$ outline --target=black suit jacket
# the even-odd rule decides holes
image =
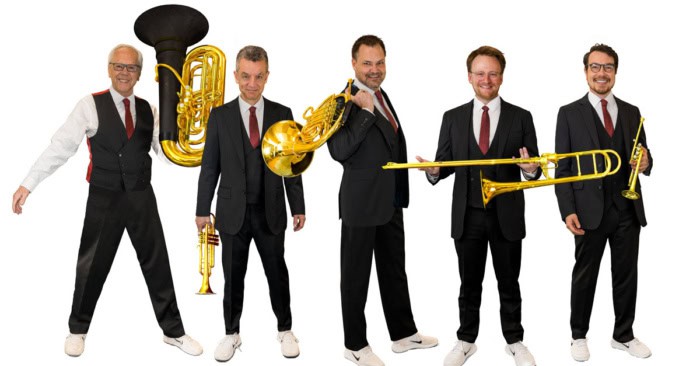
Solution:
[[[398,162],[406,162],[406,144],[402,128],[397,115],[386,93],[382,90],[383,97],[399,125],[397,140],[391,138],[396,135],[390,123],[376,108],[373,114],[352,104],[346,122],[328,141],[329,151],[333,159],[341,163],[344,169],[339,196],[339,205],[340,217],[347,226],[376,226],[388,223],[397,207],[407,208],[409,201],[408,175],[406,171],[383,170],[382,166],[392,160],[392,153],[398,157]],[[353,84],[352,91],[353,96],[359,89]]]
[[[497,140],[497,158],[519,157],[519,148],[526,147],[531,157],[539,155],[536,135],[531,112],[501,100],[501,112],[496,132]],[[470,147],[474,133],[472,127],[474,100],[444,113],[435,161],[468,160]],[[494,202],[502,232],[505,238],[512,241],[521,240],[526,235],[524,213],[525,203],[522,189],[495,197]],[[453,192],[452,209],[452,237],[458,239],[462,237],[468,200],[468,183],[480,184],[480,176],[471,176],[468,167],[440,168],[439,180],[432,183],[434,184],[454,173],[455,177]],[[521,169],[515,164],[496,165],[496,174],[495,181],[502,182],[521,181]],[[539,167],[533,180],[542,175]]]
[[[209,216],[214,192],[220,177],[216,209],[216,229],[222,232],[235,235],[241,228],[246,213],[246,192],[245,161],[243,144],[245,136],[241,127],[242,120],[238,98],[212,110],[208,120],[207,135],[202,160],[198,188],[196,216]],[[284,194],[285,187],[292,215],[305,213],[302,181],[301,177],[283,178],[264,167],[264,196],[267,224],[272,233],[277,234],[285,230],[287,221]],[[262,136],[273,123],[284,120],[293,120],[291,110],[283,105],[264,99],[264,110]]]
[[[565,153],[592,150],[601,148],[595,123],[600,123],[595,111],[589,102],[588,95],[568,105],[561,107],[558,114],[555,141],[555,153]],[[562,219],[576,212],[583,229],[596,229],[599,225],[603,214],[604,204],[604,195],[601,179],[589,180],[555,185],[555,191]],[[633,143],[639,127],[641,114],[638,108],[615,97],[618,108],[617,128],[622,128],[625,150],[620,156],[624,165],[629,161]],[[574,159],[562,159],[555,173],[557,178],[574,176],[578,174],[578,169]],[[642,226],[646,226],[646,221],[643,203],[643,194],[639,199],[632,201],[638,221]],[[593,158],[581,158],[581,174],[589,174],[593,172]],[[652,153],[648,152],[649,166],[643,173],[649,176],[653,164]],[[643,146],[647,148],[644,130],[642,129],[639,139]],[[638,179],[636,187],[636,191],[641,194],[641,185]],[[603,162],[598,162],[598,171],[604,170]]]

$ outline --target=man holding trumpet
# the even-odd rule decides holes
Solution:
[[[641,172],[649,176],[653,161],[646,147],[646,140],[639,108],[614,97],[612,92],[618,67],[618,54],[610,47],[603,44],[596,44],[583,56],[584,70],[590,91],[583,98],[560,108],[557,121],[555,148],[557,154],[596,149],[614,149],[623,159],[630,160],[630,165],[623,164],[617,173],[598,180],[582,181],[555,185],[555,189],[561,216],[575,240],[575,263],[572,275],[571,306],[570,326],[572,331],[571,354],[576,361],[587,361],[590,356],[586,339],[593,303],[598,273],[606,242],[610,243],[615,323],[611,346],[641,358],[650,357],[651,351],[634,336],[632,327],[635,316],[637,285],[637,265],[640,227],[646,225],[641,187],[636,186],[636,175]],[[582,162],[579,167],[569,159],[564,159],[556,170],[556,179],[576,175],[580,168],[585,174],[593,170],[593,162]],[[638,199],[628,199],[621,194],[624,189],[634,192]],[[639,161],[635,160],[636,155],[641,156]]]

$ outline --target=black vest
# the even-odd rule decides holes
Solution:
[[[468,207],[484,208],[481,187],[481,173],[485,179],[494,180],[496,175],[496,166],[492,165],[485,165],[481,166],[472,166],[468,167],[469,171],[468,190]],[[491,142],[487,153],[483,154],[479,148],[479,144],[473,132],[473,126],[470,124],[468,134],[470,139],[468,155],[468,160],[489,159],[493,159],[497,158],[497,154],[496,150],[498,145],[498,133]],[[491,208],[495,207],[492,200],[488,203],[487,208]]]
[[[257,148],[253,148],[248,134],[246,131],[243,120],[241,120],[242,122],[240,126],[241,130],[243,149],[244,150],[246,183],[246,202],[252,204],[260,204],[264,203],[264,173],[265,165],[262,156],[260,143]]]
[[[620,210],[633,209],[631,201],[623,197],[621,192],[627,188],[630,171],[629,165],[624,157],[628,154],[625,150],[624,138],[621,124],[618,117],[617,129],[615,128],[612,139],[608,134],[599,118],[598,117],[595,124],[601,149],[611,149],[617,152],[623,160],[619,170],[616,174],[603,178],[604,206],[606,211],[614,204]],[[612,157],[611,162],[613,169],[617,163],[616,158]]]
[[[90,184],[115,191],[139,191],[149,187],[151,175],[151,159],[149,155],[153,133],[154,123],[152,112],[149,103],[139,98],[135,98],[136,116],[136,124],[134,132],[131,138],[127,138],[126,130],[109,91],[93,94],[96,106],[98,118],[98,129],[95,135],[88,140],[91,161],[89,166],[87,179]]]

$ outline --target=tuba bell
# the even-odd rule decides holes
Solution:
[[[209,27],[207,19],[198,10],[182,5],[161,5],[148,10],[138,17],[134,25],[134,32],[141,41],[155,48],[157,61],[156,70],[156,80],[159,84],[160,132],[159,138],[165,155],[174,163],[181,166],[191,167],[200,166],[209,114],[212,108],[222,105],[224,100],[224,86],[226,59],[224,53],[215,46],[206,45],[195,48],[186,55],[187,47],[202,40],[207,33]],[[165,68],[167,72],[159,72],[161,68]]]

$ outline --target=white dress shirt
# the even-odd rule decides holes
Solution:
[[[593,93],[589,91],[588,95],[588,99],[590,103],[594,108],[599,118],[604,127],[604,118],[601,100],[604,99],[608,101],[607,108],[612,120],[613,130],[616,126],[617,119],[618,113],[618,107],[615,99],[612,93],[608,93],[606,97],[601,99],[600,97]]]
[[[97,133],[99,126],[98,116],[94,96],[90,94],[79,101],[65,122],[52,137],[50,144],[33,165],[21,185],[31,192],[46,178],[52,174],[76,153],[85,136],[90,139]],[[151,109],[154,117],[154,125],[152,142],[151,146],[159,157],[164,156],[159,142],[159,118],[155,107],[151,105]],[[109,90],[121,119],[125,124],[125,106],[123,102],[124,97],[110,86]],[[131,113],[135,126],[138,124],[136,110],[135,96],[129,96]]]
[[[242,97],[238,96],[239,104],[241,115],[243,119],[243,124],[247,133],[250,139],[250,129],[249,125],[250,115],[250,107],[252,106],[256,108],[256,114],[258,126],[258,133],[262,134],[263,121],[264,111],[264,100],[262,96],[253,106],[244,101]],[[259,137],[261,141],[263,137],[261,134]]]

